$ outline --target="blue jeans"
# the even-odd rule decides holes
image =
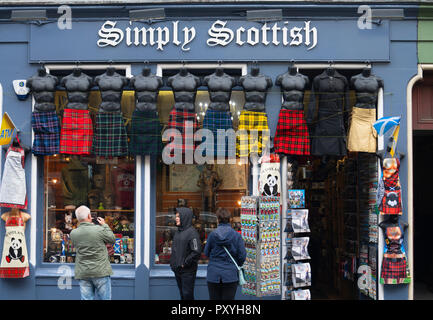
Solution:
[[[111,280],[110,276],[106,276],[108,277],[92,278],[79,281],[80,286],[81,300],[95,300],[95,296],[102,300],[111,300]]]

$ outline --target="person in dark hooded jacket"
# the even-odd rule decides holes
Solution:
[[[209,235],[205,246],[204,253],[209,259],[207,271],[207,281],[210,300],[234,300],[236,293],[239,279],[238,270],[232,260],[223,248],[226,247],[230,254],[239,266],[242,266],[246,258],[246,252],[243,240],[240,234],[233,229],[229,223],[231,214],[227,209],[219,208],[216,213],[218,220],[218,227]]]
[[[180,207],[176,209],[176,225],[179,227],[174,236],[172,246],[172,251],[170,259],[170,266],[175,275],[180,294],[182,300],[194,300],[194,286],[198,264],[201,254],[201,243],[198,232],[196,230],[192,225],[193,214],[190,208]]]

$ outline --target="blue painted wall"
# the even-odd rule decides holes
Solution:
[[[51,49],[58,43],[44,40],[44,45],[38,48],[38,40],[47,35],[48,26],[39,29],[45,32],[37,35],[38,27],[26,24],[0,23],[0,82],[4,89],[3,104],[3,111],[7,111],[21,131],[21,137],[24,144],[31,145],[31,99],[24,101],[18,101],[12,87],[12,80],[28,78],[36,72],[38,64],[31,61],[30,52],[38,52],[37,58],[48,62],[50,57],[57,61],[65,61],[65,57],[52,55]],[[385,83],[384,115],[403,115],[398,146],[401,152],[406,152],[406,89],[408,81],[416,74],[417,59],[416,54],[417,24],[415,20],[384,22],[388,31],[381,33],[381,37],[375,39],[376,47],[370,48],[373,73],[383,78]],[[150,237],[143,231],[139,236],[142,242],[141,255],[144,260],[145,246],[150,246],[151,263],[150,270],[143,263],[137,267],[114,265],[113,288],[113,299],[180,299],[173,274],[167,266],[153,265],[153,255],[155,247],[155,215],[156,205],[154,200],[151,204]],[[42,263],[42,236],[43,214],[42,199],[43,195],[42,176],[42,163],[38,162],[38,219],[32,219],[26,228],[27,246],[30,252],[30,225],[37,223],[37,264],[31,267],[31,276],[26,279],[14,280],[0,279],[0,299],[79,299],[78,282],[72,281],[72,290],[61,290],[58,286],[60,266]],[[359,47],[365,44],[355,37],[348,37],[343,40],[335,40],[335,46],[328,46],[313,55],[298,60],[310,61],[311,56],[319,62],[338,61],[334,57],[339,50],[352,53],[353,60],[364,62],[365,56],[358,56]],[[125,47],[118,49],[111,59],[117,62],[127,55],[132,63],[132,74],[138,74],[142,67],[141,61],[150,60],[154,72],[157,61],[167,60],[161,58],[156,50],[149,51],[144,56],[140,50],[131,55],[129,49]],[[88,42],[80,47],[79,39],[75,45],[82,61],[106,63],[107,59],[96,45],[97,34],[91,29],[91,46]],[[269,91],[266,105],[271,133],[274,136],[281,102],[279,87],[274,86]],[[259,62],[261,72],[271,77],[274,81],[277,76],[287,70],[286,58],[271,58]],[[408,299],[408,285],[385,286],[384,299]],[[200,265],[196,287],[196,298],[201,299],[208,299],[205,277],[207,268]],[[240,53],[234,48],[228,49],[227,56],[237,56],[234,60],[251,62],[262,50],[258,47],[246,53]],[[320,22],[319,41],[333,42],[333,22],[324,20]],[[403,191],[403,201],[407,204],[407,164],[404,160],[401,166],[401,180]],[[30,163],[31,155],[26,158],[26,179],[30,197]],[[152,159],[151,185],[156,185],[156,160]],[[203,57],[203,61],[209,61],[207,53],[213,49],[201,48],[199,55]],[[0,238],[3,239],[5,227],[3,220],[0,224]],[[144,202],[141,211],[136,213],[144,222]],[[243,296],[238,289],[237,299],[251,299],[251,297]],[[74,39],[78,39],[83,35],[70,31]],[[322,9],[318,4],[312,12],[318,13]],[[155,189],[151,189],[151,199],[156,199]],[[97,24],[102,24],[106,19],[101,17]],[[215,21],[219,17],[212,17],[209,21]],[[213,8],[204,6],[206,12]],[[142,190],[141,195],[143,199],[146,190]],[[384,50],[389,51],[385,56],[389,59],[384,58]],[[144,175],[144,161],[141,168]],[[346,6],[339,5],[342,11]],[[407,219],[406,212],[402,219]],[[47,59],[43,60],[45,51]],[[171,60],[178,63],[180,59]],[[338,9],[335,14],[338,19]],[[150,238],[150,243],[145,242]],[[325,39],[323,34],[328,35]]]

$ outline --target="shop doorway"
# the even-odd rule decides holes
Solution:
[[[413,87],[412,105],[413,145],[413,240],[414,292],[413,298],[416,300],[429,300],[433,299],[433,255],[428,245],[431,232],[428,227],[433,224],[433,217],[429,203],[426,199],[431,188],[431,183],[433,176],[429,166],[433,155],[433,71],[429,70],[424,70],[423,78]]]
[[[304,189],[306,202],[304,207],[309,209],[310,239],[308,248],[311,259],[311,300],[343,300],[378,299],[377,289],[378,267],[378,249],[379,235],[377,227],[378,221],[378,215],[374,208],[378,175],[378,157],[373,153],[349,153],[344,157],[311,157],[288,159],[288,177],[294,177],[293,185],[289,189]],[[370,267],[372,278],[368,285],[361,290],[358,285],[359,274],[358,269],[360,265],[366,265]],[[361,69],[336,69],[348,79],[362,71]],[[300,68],[300,72],[308,76],[311,80],[324,69],[304,69]],[[350,91],[351,107],[355,100],[355,91]],[[309,100],[309,92],[307,92],[306,100]],[[379,116],[381,110],[377,110]]]
[[[431,234],[430,227],[433,223],[430,204],[426,199],[431,188],[431,181],[433,181],[433,173],[430,169],[430,163],[433,156],[433,131],[415,131],[413,137],[413,153],[414,167],[413,171],[414,197],[414,234],[414,299],[417,300],[433,299],[433,254],[429,245],[429,241]]]

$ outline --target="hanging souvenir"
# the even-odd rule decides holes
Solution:
[[[260,172],[259,187],[259,191],[261,195],[266,196],[279,196],[281,188],[280,165],[279,155],[275,154],[266,154],[260,159],[261,165]]]
[[[404,237],[404,233],[408,226],[406,223],[400,223],[397,217],[394,216],[389,219],[382,222],[379,225],[383,231],[385,239],[385,244],[382,262],[381,270],[380,283],[385,284],[395,284],[410,283],[411,279],[405,251],[403,243]]]
[[[0,190],[0,207],[4,207],[26,209],[27,205],[26,182],[24,166],[25,158],[25,150],[21,145],[17,137],[7,150]]]
[[[3,247],[2,256],[0,267],[0,278],[23,278],[29,276],[29,259],[27,251],[25,235],[25,224],[30,219],[30,215],[15,208],[1,216],[2,220],[4,220],[6,224],[6,229]]]

